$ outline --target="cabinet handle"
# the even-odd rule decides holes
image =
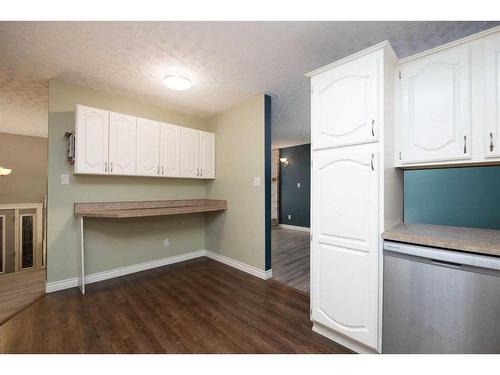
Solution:
[[[164,166],[162,166],[162,175],[164,175]]]
[[[105,172],[107,172],[107,162],[105,162],[104,165],[105,168],[104,169]]]
[[[203,169],[200,169],[200,176],[203,176]]]
[[[372,129],[371,127],[372,136],[375,136],[374,129],[374,124],[375,120],[373,118],[372,123]]]
[[[157,173],[159,176],[160,172],[160,168],[158,164],[157,169]]]
[[[464,135],[464,154],[468,153],[467,152],[467,145],[466,143],[467,137],[468,136]]]
[[[197,176],[200,176],[200,171],[198,167],[197,170]]]
[[[113,172],[113,164],[111,161],[110,166],[110,172]]]
[[[490,151],[491,153],[494,149],[493,138],[493,134],[494,133],[490,132]]]
[[[371,159],[371,168],[373,172],[374,170],[374,155],[372,152]]]

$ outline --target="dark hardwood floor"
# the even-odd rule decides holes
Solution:
[[[273,228],[272,233],[272,265],[273,279],[306,293],[309,294],[310,290],[310,246],[309,233],[301,231],[278,228]]]
[[[199,258],[193,260],[129,275],[122,277],[88,285],[87,294],[82,296],[76,288],[47,295],[7,322],[0,326],[0,352],[5,353],[349,353],[347,349],[313,332],[309,318],[309,297],[270,280],[265,281],[206,258]]]

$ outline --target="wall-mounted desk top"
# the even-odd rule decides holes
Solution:
[[[174,215],[196,213],[205,213],[219,211],[223,211],[227,209],[227,200],[198,199],[189,199],[187,200],[172,200],[150,201],[120,202],[75,203],[74,207],[74,211],[79,220],[81,241],[81,254],[79,286],[83,294],[85,293],[85,262],[84,239],[84,218],[116,218],[118,219]]]
[[[75,203],[74,210],[76,216],[100,218],[131,218],[140,217],[159,216],[222,211],[227,209],[227,202],[224,200],[200,199],[189,199],[187,200],[173,200],[151,201],[121,202],[82,203]]]

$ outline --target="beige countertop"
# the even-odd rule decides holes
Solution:
[[[500,256],[500,230],[460,227],[425,224],[420,224],[402,223],[381,234],[383,239],[419,245],[443,248],[448,249],[490,255]]]
[[[227,209],[227,202],[224,200],[198,199],[188,199],[186,200],[139,201],[133,202],[106,202],[84,203],[75,203],[74,210],[76,216],[102,218],[128,218],[158,216],[173,215],[222,211]]]

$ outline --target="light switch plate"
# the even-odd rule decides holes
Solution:
[[[64,185],[69,184],[69,175],[65,174],[62,174],[61,177],[61,184],[63,184]]]
[[[260,186],[261,184],[261,178],[259,177],[254,177],[253,180],[253,185],[256,186]]]
[[[300,182],[299,182],[297,182],[297,188],[299,188],[300,190],[301,184]]]

